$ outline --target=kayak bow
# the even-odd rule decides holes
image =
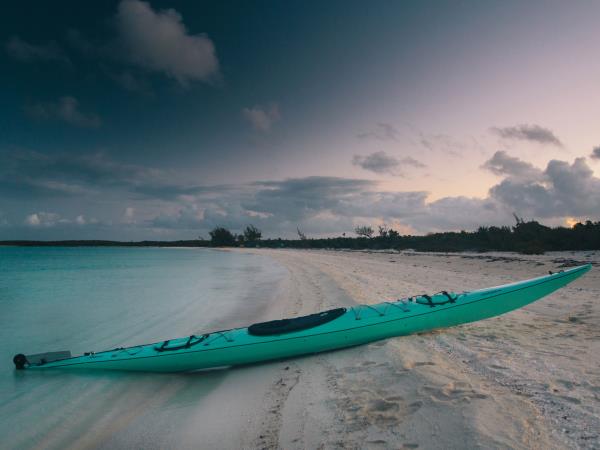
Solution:
[[[592,268],[589,264],[528,280],[459,294],[444,292],[433,295],[422,295],[390,302],[336,309],[302,317],[255,324],[250,327],[219,331],[155,343],[86,354],[72,358],[70,352],[55,352],[31,355],[17,354],[13,359],[17,369],[37,370],[46,369],[97,369],[162,372],[176,372],[244,364],[333,350],[367,343],[373,341],[467,323],[493,317],[522,307],[547,295],[577,279]]]

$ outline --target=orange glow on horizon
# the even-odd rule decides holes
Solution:
[[[579,220],[573,217],[569,217],[565,218],[565,225],[569,227],[569,228],[573,228],[576,224],[580,222]]]

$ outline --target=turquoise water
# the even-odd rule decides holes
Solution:
[[[257,319],[270,302],[286,270],[264,256],[201,249],[119,248],[34,248],[0,247],[0,448],[57,448],[101,445],[121,429],[115,423],[125,422],[143,430],[144,422],[161,423],[165,403],[174,406],[183,415],[224,376],[218,372],[192,378],[179,375],[44,372],[46,373],[16,372],[11,360],[14,354],[64,350],[71,350],[73,354],[152,342],[219,329],[246,325]],[[91,427],[94,432],[81,432]]]

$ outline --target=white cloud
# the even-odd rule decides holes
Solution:
[[[80,226],[98,224],[98,220],[94,218],[86,218],[83,214],[78,215],[72,220],[63,217],[57,213],[45,212],[39,212],[28,215],[23,222],[26,226],[34,228],[48,228],[55,227],[60,225],[65,226],[74,226],[72,225]]]
[[[600,146],[598,146],[593,149],[591,155],[590,153],[590,157],[591,159],[600,160]]]
[[[183,86],[187,86],[192,81],[199,81],[208,82],[215,79],[219,72],[219,64],[213,42],[204,34],[190,35],[182,21],[182,17],[175,9],[169,9],[158,11],[153,10],[149,3],[137,0],[122,0],[118,7],[116,18],[116,24],[119,34],[119,40],[128,61],[133,64],[150,71],[160,72],[174,79]]]
[[[26,106],[25,109],[27,113],[36,118],[49,120],[50,119],[60,120],[75,126],[81,127],[94,128],[100,127],[102,122],[99,116],[93,113],[84,113],[79,108],[79,101],[75,98],[71,96],[65,96],[60,98],[57,102],[41,103]]]
[[[123,215],[123,221],[128,224],[134,224],[135,222],[135,209],[132,207],[127,207]]]
[[[55,213],[41,212],[37,212],[39,213],[34,213],[26,217],[25,224],[32,227],[50,227],[55,225],[59,223],[67,223],[68,221],[61,219],[60,215]]]
[[[30,215],[25,219],[25,223],[28,225],[33,226],[39,226],[41,223],[41,221],[37,213],[35,213]]]
[[[282,118],[277,104],[273,103],[265,107],[264,106],[256,105],[251,108],[243,108],[242,113],[245,119],[257,130],[263,132],[267,132],[271,130],[273,124]]]

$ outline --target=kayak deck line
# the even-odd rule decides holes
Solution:
[[[86,353],[82,356],[57,359],[34,358],[20,354],[13,359],[17,369],[40,369],[84,367],[115,370],[172,371],[191,370],[263,361],[358,345],[376,340],[465,323],[492,317],[524,306],[562,287],[590,270],[592,265],[588,264],[536,278],[500,286],[455,294],[444,292],[430,296],[426,294],[373,305],[359,305],[348,309],[341,308],[298,318],[286,319],[256,324],[249,327],[217,331],[198,336],[162,341],[150,344]],[[313,317],[323,316],[336,310],[336,317],[324,323],[304,329],[285,331],[285,324]],[[252,327],[274,324],[276,332],[272,336],[249,333]],[[148,360],[171,356],[153,363]],[[495,298],[506,295],[505,303]],[[190,348],[197,345],[202,348]]]

